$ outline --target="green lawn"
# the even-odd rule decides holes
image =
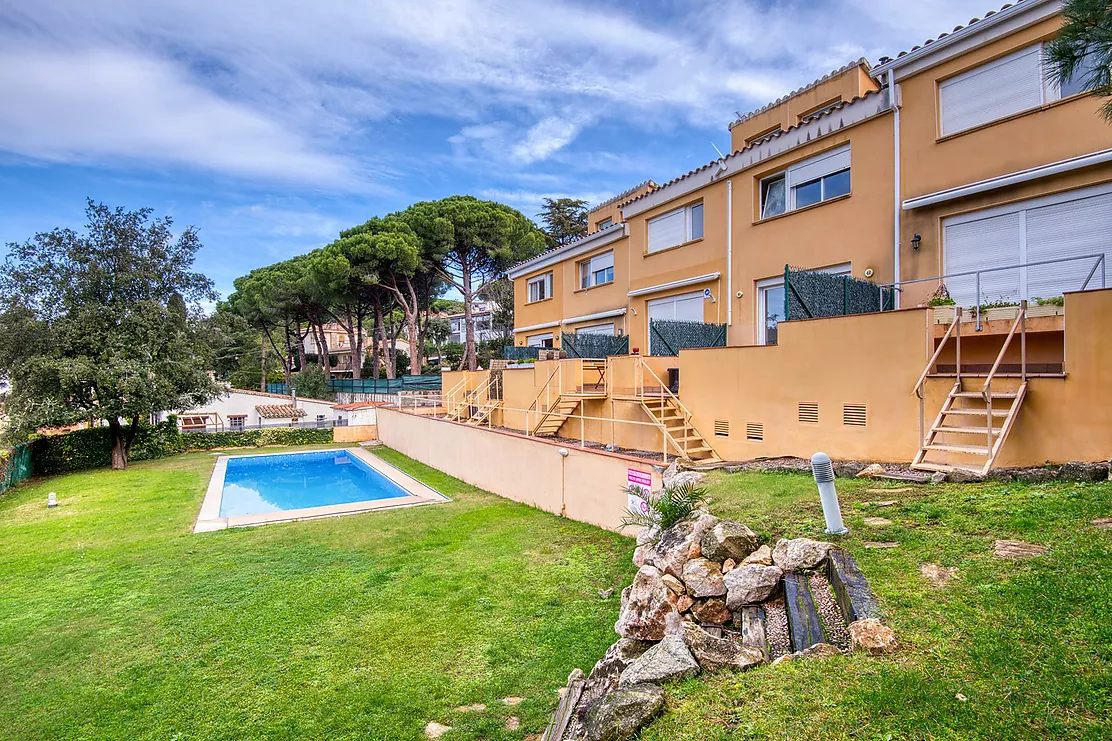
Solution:
[[[631,578],[627,540],[487,494],[388,451],[381,455],[454,499],[448,504],[196,535],[191,531],[215,457],[206,453],[136,464],[126,472],[97,471],[49,478],[18,487],[0,500],[0,739],[35,739],[418,739],[430,719],[452,726],[454,739],[516,739],[544,729],[552,705],[572,666],[590,666],[612,641],[619,601],[599,599],[598,590],[621,586]],[[469,717],[452,709],[472,703],[486,703],[489,711]],[[45,509],[47,492],[57,491],[61,508]],[[515,733],[502,728],[512,713],[523,723]],[[508,695],[526,698],[512,710],[499,701]]]
[[[0,739],[418,739],[430,719],[455,727],[444,741],[518,739],[543,729],[559,688],[573,666],[588,670],[612,640],[618,599],[600,600],[597,590],[625,585],[632,576],[631,541],[489,495],[386,450],[381,455],[453,498],[451,504],[195,535],[190,532],[215,457],[201,453],[134,465],[126,474],[98,471],[32,481],[0,498]],[[670,688],[667,712],[643,736],[648,741],[739,739],[1103,739],[1112,736],[1112,538],[1085,523],[1112,514],[1112,485],[944,485],[888,495],[868,491],[876,483],[838,481],[851,536],[844,539],[870,579],[905,647],[889,658],[854,656],[690,680]],[[769,538],[821,534],[821,513],[811,478],[799,474],[713,474],[709,479],[714,514],[744,521]],[[1023,563],[994,561],[989,552],[994,538],[1023,539],[1052,546],[1049,556]],[[929,586],[918,570],[925,560],[959,568],[959,578],[942,590]],[[889,517],[895,525],[870,529],[860,519],[868,514]],[[865,550],[867,540],[896,540],[895,550]],[[453,708],[483,702],[489,710],[468,716]],[[881,510],[864,502],[896,498],[901,504]],[[43,507],[49,490],[59,493],[59,510]],[[512,710],[498,701],[510,694],[526,700]],[[520,730],[503,730],[511,713],[521,717]]]

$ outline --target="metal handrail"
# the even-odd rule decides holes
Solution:
[[[922,373],[912,391],[921,399],[923,398],[922,390],[931,369],[934,365],[941,354],[946,343],[949,339],[955,328],[960,326],[960,319],[962,308],[955,306],[955,315],[954,322],[950,325],[932,356],[925,367]]]
[[[529,409],[540,413],[539,404],[541,396],[546,394],[550,387],[552,380],[562,369],[562,364],[557,360],[557,364],[546,380],[544,384],[530,405]],[[551,402],[550,394],[545,400]],[[562,383],[562,375],[559,383]],[[551,409],[551,403],[547,404]]]
[[[1105,253],[1094,253],[1085,255],[1030,262],[1020,264],[946,274],[925,278],[903,280],[898,283],[880,284],[881,289],[888,288],[903,292],[903,285],[923,282],[940,281],[952,278],[975,276],[976,288],[976,304],[975,311],[977,331],[981,331],[981,275],[989,273],[1024,269],[1028,268],[1090,259],[1094,260],[1093,266],[1083,282],[1079,290],[1083,291],[1087,290],[1099,267],[1100,271],[1100,289],[1107,289],[1107,262]]]
[[[1027,301],[1023,300],[1021,304],[1020,310],[985,381],[982,390],[982,396],[990,403],[990,392],[991,384],[1003,360],[1007,350],[1017,330],[1021,328],[1023,348],[1021,355],[1021,382],[1026,379],[1025,325],[1025,319],[1027,308]]]

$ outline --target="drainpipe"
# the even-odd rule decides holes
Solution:
[[[726,323],[728,329],[732,324],[732,316],[734,297],[732,286],[732,180],[727,180],[727,211],[726,258],[726,306],[727,310],[726,315]]]
[[[893,141],[894,153],[894,254],[894,273],[893,277],[894,291],[893,304],[896,309],[900,308],[901,266],[901,172],[900,149],[900,110],[896,84],[893,69],[889,69],[888,74],[889,95],[890,105],[894,113],[893,124],[894,137]]]

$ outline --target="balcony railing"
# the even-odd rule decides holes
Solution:
[[[886,284],[881,288],[892,288],[901,292],[904,286],[911,284],[938,281],[944,285],[948,279],[973,277],[975,286],[975,305],[968,308],[974,313],[977,331],[982,330],[981,315],[981,307],[984,302],[982,291],[982,276],[1007,271],[1023,271],[1033,268],[1079,261],[1093,261],[1091,268],[1077,290],[1082,291],[1090,290],[1090,286],[1099,273],[1099,289],[1107,289],[1106,276],[1106,256],[1102,253],[1030,262],[971,271],[964,271],[931,277],[901,281],[900,285]],[[1025,301],[1027,296],[1021,296]]]

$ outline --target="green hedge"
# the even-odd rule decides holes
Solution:
[[[179,432],[175,417],[154,426],[144,425],[137,432],[129,458],[131,462],[163,458],[188,451],[230,447],[258,447],[270,445],[290,446],[332,443],[333,439],[332,428],[275,428],[215,433]],[[35,474],[53,474],[111,465],[111,437],[108,427],[95,427],[60,435],[39,437],[30,442],[31,455]]]

